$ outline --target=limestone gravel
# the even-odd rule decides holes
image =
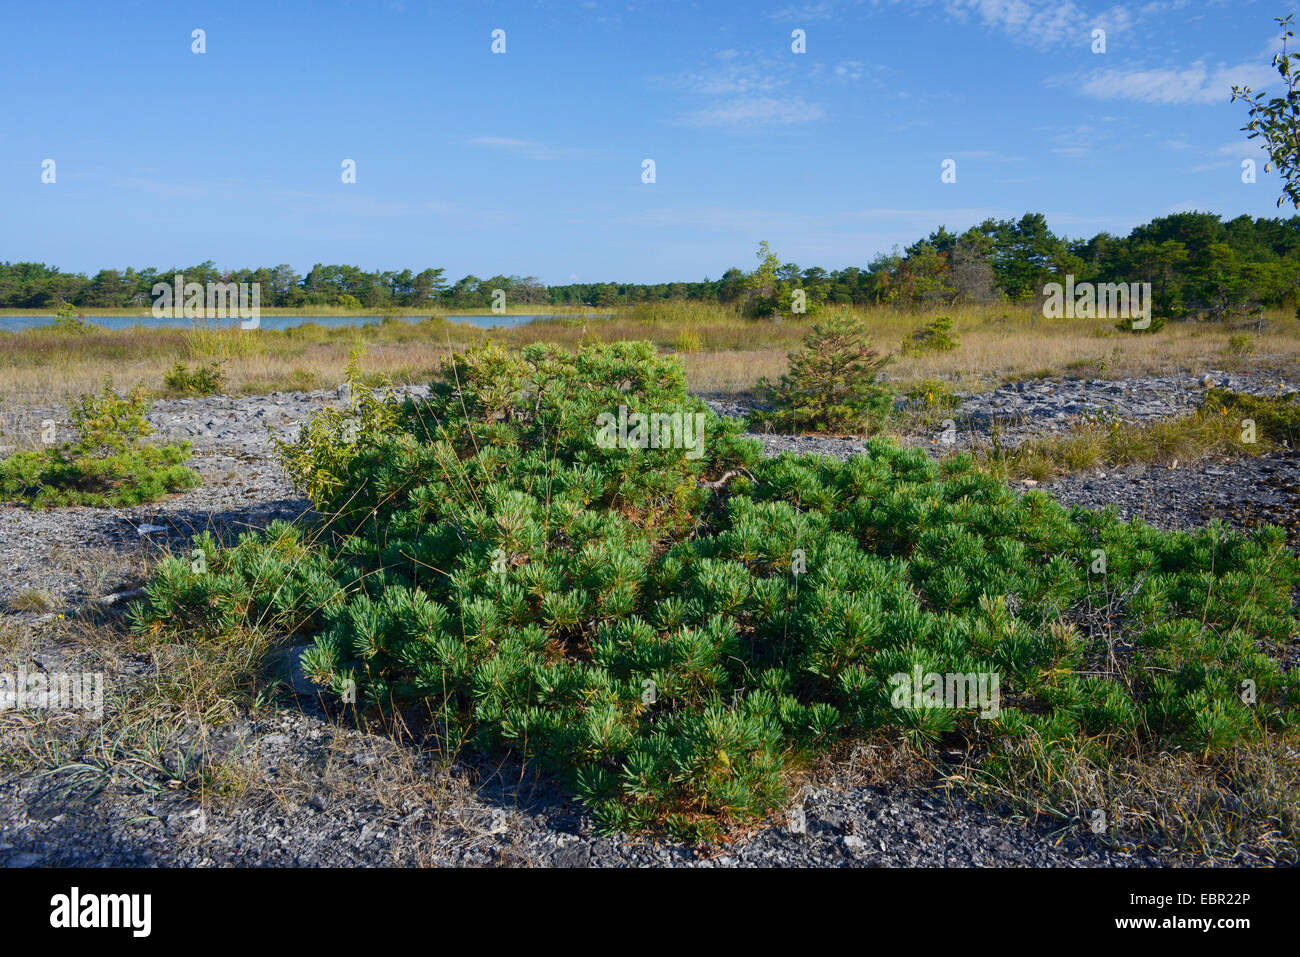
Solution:
[[[519,768],[445,762],[377,735],[348,728],[317,699],[287,660],[277,706],[221,727],[184,730],[175,745],[193,752],[240,759],[270,784],[255,801],[201,800],[185,790],[111,787],[98,792],[63,788],[57,778],[0,770],[0,863],[13,867],[66,865],[185,866],[246,865],[356,866],[398,864],[585,866],[1148,866],[1154,859],[1110,849],[1076,826],[1018,821],[934,789],[841,782],[803,789],[797,801],[803,813],[783,816],[721,847],[693,848],[670,842],[595,835],[583,811],[554,786]],[[0,622],[21,630],[40,613],[18,597],[42,593],[56,609],[142,583],[152,557],[186,545],[191,534],[208,527],[223,537],[305,513],[310,505],[289,485],[272,459],[271,430],[291,437],[313,409],[347,401],[343,390],[158,401],[150,416],[160,441],[191,440],[203,487],[143,508],[33,510],[0,505]],[[1300,496],[1300,455],[1284,454],[1176,469],[1146,467],[1069,476],[1051,483],[1051,491],[1067,504],[1107,507],[1167,528],[1191,527],[1215,518],[1240,526],[1275,520],[1294,532]],[[1242,377],[1213,370],[1200,374],[1121,380],[1034,380],[963,398],[955,413],[963,445],[985,440],[995,426],[1010,444],[1088,414],[1144,421],[1193,409],[1207,374],[1214,383],[1259,394],[1295,391],[1292,384],[1264,376]],[[25,447],[44,418],[66,425],[64,409],[7,406],[0,418],[0,446]],[[787,450],[847,457],[863,450],[862,439],[759,435],[769,454]],[[28,633],[29,667],[74,668],[81,652],[52,634]],[[148,666],[124,657],[119,681],[139,680]],[[706,397],[718,411],[739,415],[746,407],[732,398]],[[20,728],[0,722],[0,745],[11,747]],[[911,439],[937,453],[932,435]],[[162,526],[161,532],[138,533],[146,525]]]

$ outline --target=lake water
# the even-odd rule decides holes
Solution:
[[[376,316],[279,316],[263,315],[260,320],[259,328],[281,330],[310,323],[326,327],[358,326],[380,323],[384,317]],[[469,324],[484,329],[514,327],[532,322],[563,318],[608,318],[610,314],[590,314],[578,317],[547,314],[519,315],[485,315],[447,316],[449,322]],[[195,320],[184,318],[160,319],[149,316],[86,316],[87,322],[110,329],[124,329],[140,326],[146,328],[190,328]],[[38,316],[0,316],[0,331],[21,331],[53,324],[55,315]],[[399,321],[414,323],[426,320],[428,316],[402,316]],[[233,327],[238,321],[232,318],[216,323],[221,327]]]

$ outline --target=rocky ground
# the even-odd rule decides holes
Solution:
[[[602,865],[950,865],[1122,866],[1154,864],[1153,858],[1110,849],[1075,825],[1014,820],[929,786],[886,784],[879,756],[867,747],[813,777],[784,817],[716,848],[691,848],[671,843],[595,836],[580,809],[553,787],[515,766],[486,767],[428,754],[383,735],[358,730],[318,699],[284,664],[285,679],[270,706],[219,725],[173,729],[153,764],[174,771],[201,759],[220,765],[227,780],[199,793],[167,784],[167,773],[144,774],[147,785],[83,767],[74,775],[35,776],[0,758],[0,863],[11,865],[326,865],[435,864]],[[40,512],[0,505],[0,625],[11,635],[2,659],[14,668],[65,670],[84,665],[86,650],[57,612],[142,585],[151,562],[205,528],[225,537],[305,513],[309,504],[287,484],[272,460],[272,433],[291,436],[311,410],[347,398],[332,391],[159,401],[150,416],[160,439],[192,441],[203,487],[142,509],[63,509]],[[1107,508],[1169,528],[1195,526],[1216,518],[1244,528],[1267,520],[1295,530],[1300,503],[1300,454],[1288,452],[1253,459],[1072,475],[1049,486],[1066,503]],[[1294,391],[1294,385],[1264,376],[1236,377],[1213,370],[1197,376],[1120,380],[1037,380],[966,398],[954,412],[955,442],[920,433],[909,440],[937,452],[986,440],[995,427],[1005,442],[1064,428],[1079,414],[1146,420],[1191,410],[1207,382],[1253,392]],[[62,423],[63,410],[11,407],[0,418],[0,446],[30,446],[44,419]],[[765,448],[848,456],[862,448],[861,440],[761,435]],[[28,723],[0,716],[0,756],[37,738]],[[126,684],[145,676],[149,665],[125,654],[113,656],[115,679]],[[721,412],[740,411],[731,400],[710,399]]]

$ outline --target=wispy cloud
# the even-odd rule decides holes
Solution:
[[[698,69],[648,79],[651,86],[698,102],[695,106],[679,116],[677,122],[687,126],[728,128],[763,127],[808,123],[824,119],[827,109],[816,100],[814,90],[821,89],[827,83],[854,84],[868,77],[877,68],[858,60],[844,60],[831,64],[816,61],[805,64],[802,57],[779,58],[726,49],[715,54],[712,62]]]
[[[469,141],[473,145],[509,152],[531,160],[547,161],[578,158],[587,154],[584,149],[569,147],[554,147],[530,140],[502,137],[476,137]]]
[[[1233,85],[1264,86],[1276,75],[1266,64],[1248,63],[1210,68],[1201,60],[1181,69],[1102,70],[1085,77],[1079,85],[1079,93],[1101,100],[1125,100],[1158,105],[1221,103],[1229,101]]]
[[[825,118],[825,109],[816,103],[809,103],[801,97],[770,97],[760,96],[736,98],[714,106],[694,111],[683,118],[685,125],[704,127],[735,127],[757,125],[785,125],[812,122]]]
[[[748,58],[735,49],[727,49],[714,54],[718,63],[668,76],[651,77],[651,86],[669,91],[700,96],[715,96],[772,92],[788,85],[793,64],[769,58]]]
[[[993,150],[966,150],[954,152],[950,155],[955,159],[994,163],[1016,163],[1025,161],[1025,157],[1006,154]]]
[[[1074,44],[1086,48],[1091,42],[1092,30],[1102,28],[1110,35],[1126,32],[1141,22],[1182,4],[1182,0],[1152,0],[1137,7],[1116,4],[1100,12],[1091,13],[1070,0],[875,0],[876,4],[904,5],[910,8],[937,6],[948,16],[961,22],[974,22],[988,29],[1003,33],[1014,42],[1046,50]]]
[[[1095,28],[1105,29],[1108,34],[1124,32],[1142,20],[1183,5],[1184,0],[1150,0],[1136,7],[1116,4],[1101,12],[1091,13],[1071,0],[869,0],[821,0],[817,2],[788,5],[769,15],[771,20],[796,24],[843,17],[849,8],[903,6],[913,11],[925,8],[934,8],[962,23],[971,22],[1005,34],[1015,42],[1047,49],[1068,44],[1086,44],[1091,42],[1091,31]]]
[[[788,6],[769,14],[769,19],[779,22],[801,23],[832,19],[834,15],[834,4],[827,2],[809,3]]]
[[[1057,156],[1070,157],[1082,157],[1100,151],[1110,154],[1117,148],[1111,126],[1105,123],[1099,125],[1089,122],[1044,128],[1044,140],[1049,151]]]
[[[1243,159],[1257,159],[1261,173],[1263,164],[1269,159],[1268,154],[1260,138],[1252,140],[1243,139],[1222,145],[1207,154],[1208,162],[1190,168],[1192,172],[1205,172],[1230,168],[1239,168]]]
[[[1215,152],[1219,155],[1237,159],[1254,157],[1265,152],[1265,147],[1261,139],[1244,139],[1220,146]]]

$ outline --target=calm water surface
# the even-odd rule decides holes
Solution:
[[[281,330],[312,323],[325,327],[340,327],[376,324],[384,320],[381,316],[277,316],[263,315],[260,320],[260,328]],[[190,328],[194,320],[184,318],[160,319],[149,316],[87,316],[85,321],[109,329],[125,329],[138,326],[145,328]],[[516,315],[499,315],[485,314],[447,317],[449,322],[469,324],[481,328],[507,328],[526,324],[530,322],[574,317],[548,314]],[[0,317],[0,331],[22,331],[52,324],[55,318],[53,314],[40,316]],[[415,323],[426,320],[425,316],[398,317],[400,321]],[[221,327],[233,327],[238,321],[232,318],[218,322]],[[585,318],[608,318],[609,314],[588,314]]]

